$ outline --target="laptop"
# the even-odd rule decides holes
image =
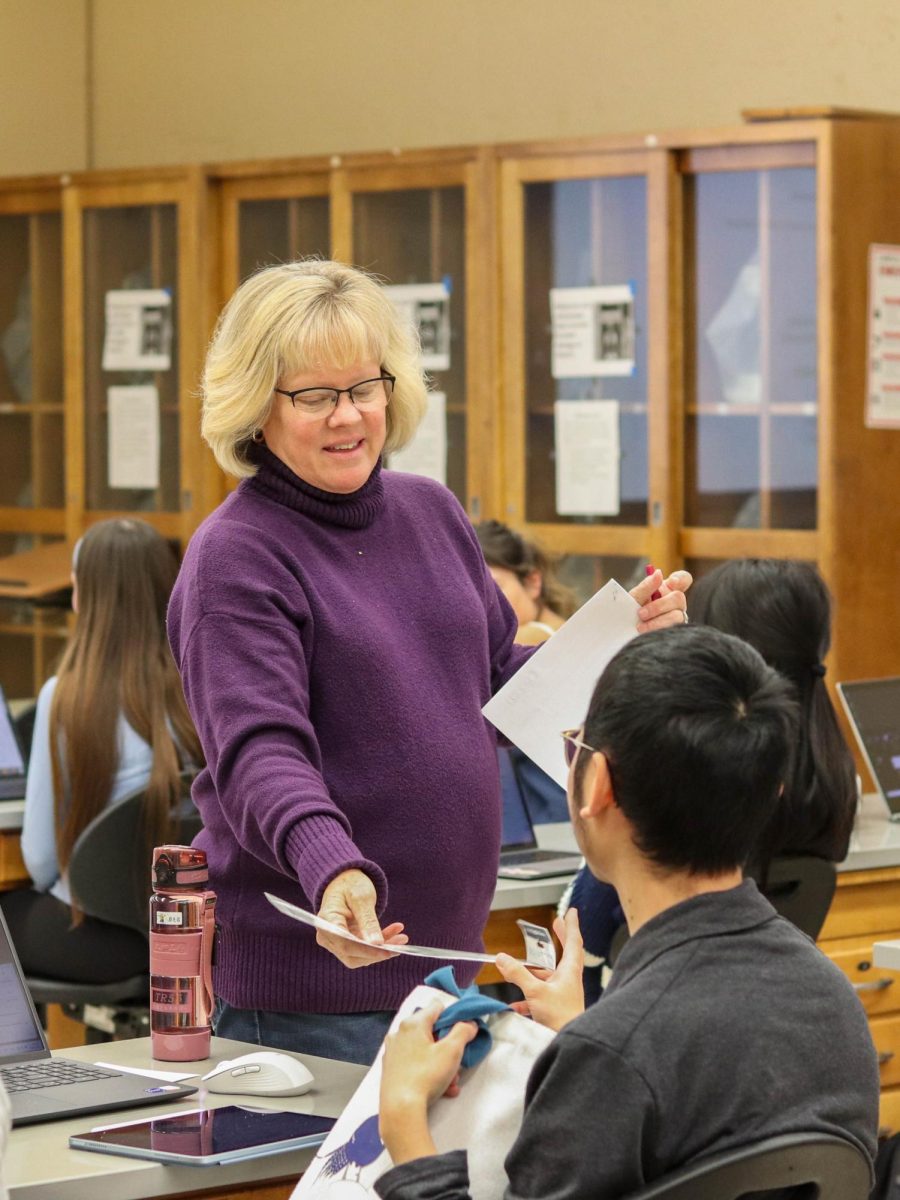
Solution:
[[[0,686],[0,800],[19,799],[25,797],[26,773],[26,763],[18,738],[15,725],[2,689]]]
[[[574,874],[581,865],[581,854],[574,852],[538,849],[533,826],[524,797],[508,753],[504,748],[498,752],[503,807],[502,822],[502,843],[498,876],[502,878],[532,880]]]
[[[72,1060],[52,1058],[20,967],[3,914],[0,910],[0,1077],[9,1095],[13,1126],[25,1125],[87,1113],[134,1107],[179,1099],[197,1092],[196,1087],[163,1083],[159,1080],[120,1072]]]
[[[878,791],[887,806],[892,821],[900,821],[900,676],[881,679],[842,683],[837,683],[837,689],[855,736]]]

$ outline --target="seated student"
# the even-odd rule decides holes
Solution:
[[[147,941],[137,931],[82,916],[73,905],[65,869],[80,833],[103,808],[146,785],[148,849],[166,836],[170,816],[181,795],[180,772],[185,765],[202,763],[202,752],[183,697],[180,680],[166,638],[164,612],[179,568],[170,546],[151,526],[141,520],[115,519],[93,525],[76,547],[73,565],[73,606],[78,618],[57,675],[48,680],[39,694],[26,790],[21,850],[34,887],[2,894],[0,902],[25,974],[81,982],[114,982],[147,969]]]
[[[577,839],[593,873],[618,887],[631,934],[606,993],[596,1005],[583,1010],[580,939],[575,911],[556,924],[565,948],[554,973],[532,973],[506,955],[496,961],[505,979],[521,987],[533,1018],[561,1032],[535,1063],[527,1088],[523,1124],[506,1162],[510,1197],[614,1199],[640,1188],[691,1161],[780,1134],[812,1130],[843,1137],[873,1159],[878,1117],[878,1067],[864,1012],[846,977],[764,899],[741,871],[777,805],[796,728],[796,706],[787,684],[745,642],[707,628],[685,627],[634,639],[613,658],[596,686],[582,730],[569,736],[569,803]],[[427,1104],[451,1085],[473,1026],[459,1024],[442,1042],[431,1039],[436,1005],[409,1018],[386,1045],[380,1112],[382,1137],[396,1165],[375,1186],[384,1200],[465,1197],[468,1187],[466,1151],[437,1155],[428,1129]]]
[[[800,561],[765,559],[737,559],[721,564],[693,585],[690,604],[691,620],[742,638],[757,649],[769,665],[790,682],[800,707],[800,731],[794,743],[783,795],[759,841],[749,865],[757,878],[765,880],[770,861],[778,855],[811,855],[840,863],[846,856],[857,806],[857,789],[853,757],[842,735],[824,680],[824,660],[831,641],[831,604],[827,587],[814,567]],[[585,984],[591,1002],[599,993],[599,973],[622,915],[607,887],[582,870],[565,902],[578,910],[588,962]]]

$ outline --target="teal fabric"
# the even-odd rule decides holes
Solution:
[[[455,979],[453,966],[447,966],[433,971],[424,981],[426,985],[442,990],[458,997],[457,1002],[448,1006],[436,1020],[434,1030],[439,1039],[445,1036],[460,1021],[474,1022],[478,1028],[476,1036],[464,1049],[461,1065],[467,1068],[478,1065],[488,1054],[492,1045],[492,1039],[485,1018],[491,1014],[510,1010],[509,1006],[503,1002],[481,994],[477,986],[473,985],[461,989]]]

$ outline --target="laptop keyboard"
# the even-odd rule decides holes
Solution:
[[[70,1060],[60,1059],[56,1060],[44,1060],[14,1066],[0,1067],[0,1077],[8,1093],[24,1092],[43,1088],[91,1081],[120,1075],[120,1073],[90,1065],[81,1064]]]

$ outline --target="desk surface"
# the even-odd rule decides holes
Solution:
[[[64,540],[41,544],[30,550],[0,558],[0,597],[28,599],[33,600],[53,595],[71,586],[71,555],[68,545]]]
[[[203,1094],[170,1104],[97,1114],[13,1129],[3,1170],[10,1200],[130,1200],[179,1195],[205,1189],[221,1189],[222,1195],[239,1186],[300,1176],[315,1151],[307,1149],[231,1165],[202,1168],[172,1166],[68,1148],[68,1136],[100,1125],[145,1119],[155,1114],[186,1112],[199,1106],[214,1107],[235,1103],[333,1116],[339,1115],[366,1072],[364,1067],[303,1055],[316,1080],[315,1088],[304,1096],[276,1098],[240,1098]],[[101,1061],[148,1068],[177,1070],[179,1065],[151,1061],[149,1038],[73,1048],[59,1053],[64,1057],[91,1062]],[[185,1071],[207,1072],[215,1062],[260,1048],[238,1042],[213,1037],[211,1059],[199,1064],[184,1064]]]

